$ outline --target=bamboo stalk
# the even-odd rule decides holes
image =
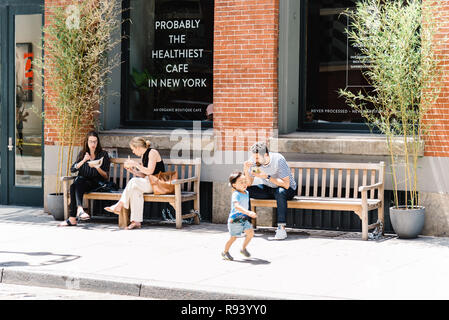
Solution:
[[[33,63],[41,68],[47,82],[51,81],[52,92],[42,88],[42,95],[52,103],[57,112],[57,119],[46,119],[47,123],[58,131],[58,156],[56,189],[59,193],[61,187],[59,177],[63,174],[64,162],[66,165],[66,175],[69,175],[71,165],[73,161],[73,152],[80,139],[81,127],[95,127],[97,119],[91,115],[98,106],[103,96],[102,90],[106,83],[106,79],[113,69],[121,64],[120,56],[109,56],[109,64],[105,64],[105,55],[120,44],[123,38],[112,39],[112,34],[119,30],[123,22],[121,18],[123,11],[119,2],[113,1],[101,1],[100,6],[98,0],[87,0],[83,1],[71,0],[73,4],[79,8],[79,28],[68,29],[66,24],[67,16],[63,7],[57,4],[47,6],[48,15],[52,17],[52,22],[44,27],[42,48],[45,52],[46,62],[41,58],[36,58]]]

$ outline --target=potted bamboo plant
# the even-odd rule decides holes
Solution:
[[[60,176],[68,176],[75,152],[87,130],[98,127],[98,117],[100,103],[104,95],[104,89],[112,69],[120,63],[119,56],[111,56],[107,54],[115,47],[121,43],[121,38],[117,39],[113,37],[116,32],[120,33],[122,8],[119,1],[93,0],[73,0],[65,8],[55,3],[48,4],[46,8],[50,21],[43,29],[43,48],[45,55],[42,59],[34,61],[38,68],[43,69],[45,86],[42,91],[46,102],[46,111],[43,115],[45,119],[45,126],[56,131],[55,143],[58,147],[57,172],[57,180],[54,188],[47,198],[47,209],[58,220],[63,220],[63,205]]]
[[[424,140],[432,123],[427,115],[438,97],[444,72],[439,66],[438,49],[442,39],[435,36],[438,26],[437,12],[431,12],[431,8],[423,5],[421,0],[360,0],[354,9],[345,12],[350,22],[347,33],[354,48],[358,48],[363,67],[362,73],[372,89],[358,92],[351,91],[347,88],[338,92],[352,108],[361,114],[371,128],[377,128],[386,138],[386,143],[389,153],[394,200],[394,204],[390,209],[390,217],[393,228],[400,238],[413,238],[420,234],[424,225],[424,217],[425,209],[420,202],[418,186],[418,161],[423,154]],[[399,189],[405,191],[405,198],[401,203],[398,196]]]

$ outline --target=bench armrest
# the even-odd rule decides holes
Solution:
[[[190,177],[192,178],[180,179],[173,180],[172,179],[171,184],[175,185],[177,184],[181,184],[191,182],[195,182],[199,180],[198,177]]]
[[[383,182],[380,182],[372,185],[364,186],[360,186],[359,188],[359,192],[363,192],[379,188],[379,187],[383,186]]]
[[[60,179],[62,183],[62,187],[64,208],[64,219],[67,219],[69,216],[68,200],[69,186],[70,181],[75,179],[77,177],[75,176],[62,176]]]
[[[77,177],[75,176],[64,176],[59,179],[62,181],[68,181],[73,180]]]

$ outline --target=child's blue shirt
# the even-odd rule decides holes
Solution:
[[[245,190],[244,194],[240,192],[236,190],[236,191],[233,192],[231,202],[231,210],[228,218],[233,220],[233,222],[237,222],[243,219],[249,219],[251,218],[247,215],[237,210],[234,205],[234,202],[238,202],[239,205],[245,209],[249,210],[249,192]]]

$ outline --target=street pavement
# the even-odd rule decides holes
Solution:
[[[157,299],[293,299],[298,300],[327,299],[449,299],[449,238],[420,236],[416,239],[404,240],[390,234],[378,240],[361,241],[361,233],[315,230],[288,230],[288,238],[283,241],[272,240],[274,228],[257,229],[255,237],[248,246],[252,258],[246,258],[239,253],[243,239],[237,239],[230,251],[236,260],[224,261],[220,254],[229,236],[226,225],[203,222],[199,225],[185,225],[180,231],[171,223],[144,223],[142,230],[119,230],[115,219],[108,222],[95,218],[76,227],[57,227],[59,222],[39,208],[0,206],[0,284],[50,287],[71,290],[98,292],[131,297],[147,297]]]

